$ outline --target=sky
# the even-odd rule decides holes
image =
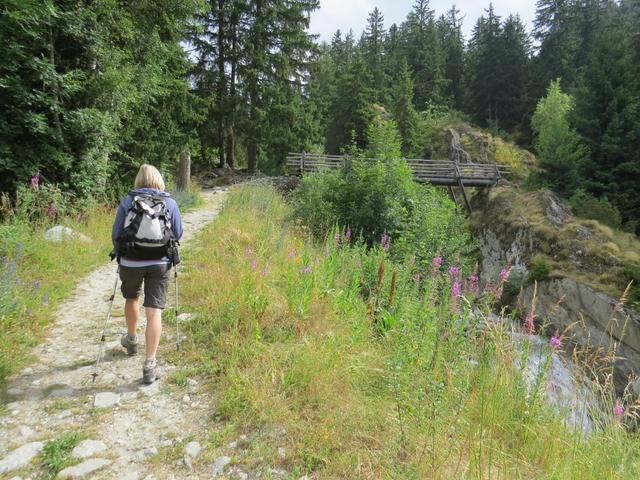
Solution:
[[[377,6],[384,16],[386,29],[394,23],[400,24],[404,20],[414,4],[414,0],[320,0],[320,9],[311,14],[310,32],[320,34],[319,40],[329,42],[337,29],[346,33],[350,28],[354,30],[354,34],[357,40],[365,27],[368,15]],[[488,6],[490,0],[483,1],[473,0],[431,0],[430,4],[437,16],[446,13],[454,3],[461,15],[465,15],[463,22],[463,31],[465,38],[469,39],[476,21]],[[525,23],[530,31],[535,12],[535,0],[492,0],[496,14],[504,18],[510,14],[518,14]]]

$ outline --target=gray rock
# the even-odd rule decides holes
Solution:
[[[192,313],[183,313],[178,315],[177,320],[181,322],[186,322],[190,321],[195,318],[195,315]]]
[[[61,242],[76,239],[88,243],[92,241],[90,238],[68,227],[57,225],[47,230],[44,234],[45,240],[55,242]]]
[[[156,447],[149,447],[144,449],[143,449],[136,452],[136,458],[140,460],[144,460],[148,458],[152,457],[158,454],[158,451]]]
[[[28,438],[34,435],[35,431],[29,427],[24,425],[19,427],[18,426],[19,435],[25,438]]]
[[[16,470],[29,464],[33,458],[41,452],[44,446],[43,442],[33,442],[24,445],[12,451],[0,461],[0,474]]]
[[[64,419],[72,416],[74,414],[69,410],[65,410],[61,412],[57,415],[58,420],[59,419]]]
[[[188,387],[189,387],[193,388],[198,386],[198,382],[196,380],[189,378],[187,378],[186,382]]]
[[[188,457],[194,458],[198,456],[202,448],[200,443],[196,441],[192,441],[187,444],[185,448],[185,455],[190,456]]]
[[[79,443],[72,451],[72,456],[76,458],[80,458],[84,459],[90,457],[107,449],[106,444],[102,442],[97,440],[88,439]]]
[[[106,408],[111,407],[119,403],[120,395],[116,393],[112,392],[101,392],[96,394],[94,401],[94,408]]]
[[[94,472],[103,468],[112,463],[111,460],[95,458],[87,460],[81,463],[64,469],[59,473],[57,478],[81,479]]]
[[[155,395],[159,393],[160,392],[159,387],[159,383],[155,381],[152,385],[144,386],[140,387],[140,391],[145,395],[150,397]]]
[[[223,475],[225,467],[231,462],[231,458],[227,456],[219,456],[214,462],[212,466],[212,473],[214,478]]]
[[[184,403],[188,403],[190,402],[190,398],[188,394],[187,396],[186,393],[182,398],[182,402]]]

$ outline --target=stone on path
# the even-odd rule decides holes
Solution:
[[[41,452],[44,446],[43,442],[33,442],[24,445],[10,452],[5,458],[0,461],[0,474],[16,470],[29,464],[34,457]]]
[[[107,449],[106,444],[100,441],[96,440],[87,439],[79,443],[72,451],[72,456],[76,458],[80,458],[84,459],[90,457]]]
[[[231,458],[227,456],[222,456],[217,458],[214,462],[212,466],[212,473],[214,478],[218,476],[223,475],[225,467],[231,462]]]
[[[141,461],[154,456],[158,454],[158,449],[155,447],[149,447],[140,450],[136,452],[136,458]]]
[[[91,238],[87,237],[87,236],[75,231],[68,227],[58,225],[49,229],[44,233],[44,237],[46,241],[60,242],[73,239],[77,239],[83,242],[91,242]]]
[[[177,320],[180,322],[187,322],[193,319],[196,316],[192,313],[183,313],[178,315]]]
[[[94,408],[107,408],[116,405],[120,399],[120,395],[116,393],[112,392],[101,392],[96,394],[94,401]]]
[[[64,469],[59,473],[57,478],[81,479],[94,472],[112,463],[111,460],[95,458],[87,460],[81,463]]]
[[[200,443],[196,441],[192,441],[187,444],[185,448],[185,454],[190,457],[194,458],[198,456],[202,448]]]

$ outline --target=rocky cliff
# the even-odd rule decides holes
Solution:
[[[568,341],[583,352],[599,351],[601,357],[614,355],[613,363],[617,390],[621,392],[631,381],[640,395],[640,384],[634,380],[640,373],[640,313],[624,305],[624,293],[628,282],[624,274],[626,267],[638,268],[640,264],[640,242],[631,235],[613,231],[595,221],[577,219],[561,201],[549,191],[525,192],[512,187],[499,187],[486,192],[479,192],[474,199],[474,212],[471,222],[479,241],[482,254],[482,280],[491,281],[504,265],[511,265],[512,273],[505,300],[523,317],[530,311],[534,295],[534,279],[537,283],[536,322],[547,326],[548,330],[564,333]]]

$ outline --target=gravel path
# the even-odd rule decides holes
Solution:
[[[94,478],[113,479],[212,478],[212,460],[204,461],[200,448],[214,426],[210,420],[215,412],[212,402],[201,390],[202,385],[194,378],[189,378],[184,386],[161,380],[150,386],[140,384],[144,345],[137,356],[127,357],[119,344],[119,337],[124,328],[122,297],[118,292],[113,310],[115,315],[108,327],[104,358],[96,381],[92,384],[91,377],[98,348],[99,332],[105,316],[116,270],[116,263],[105,263],[78,282],[78,286],[56,312],[57,321],[50,329],[47,339],[33,350],[35,362],[10,379],[5,395],[11,400],[0,419],[0,478],[20,475],[24,478],[37,478],[38,467],[32,462],[46,441],[77,430],[88,438],[75,453],[80,464],[61,472],[60,478]],[[183,246],[204,226],[215,218],[224,200],[227,188],[203,191],[205,205],[183,216],[184,229]],[[159,361],[168,376],[177,369],[163,360],[166,350],[176,348],[169,329],[160,347]],[[142,316],[140,336],[143,343],[145,320]],[[170,296],[173,291],[173,280],[170,286]]]

